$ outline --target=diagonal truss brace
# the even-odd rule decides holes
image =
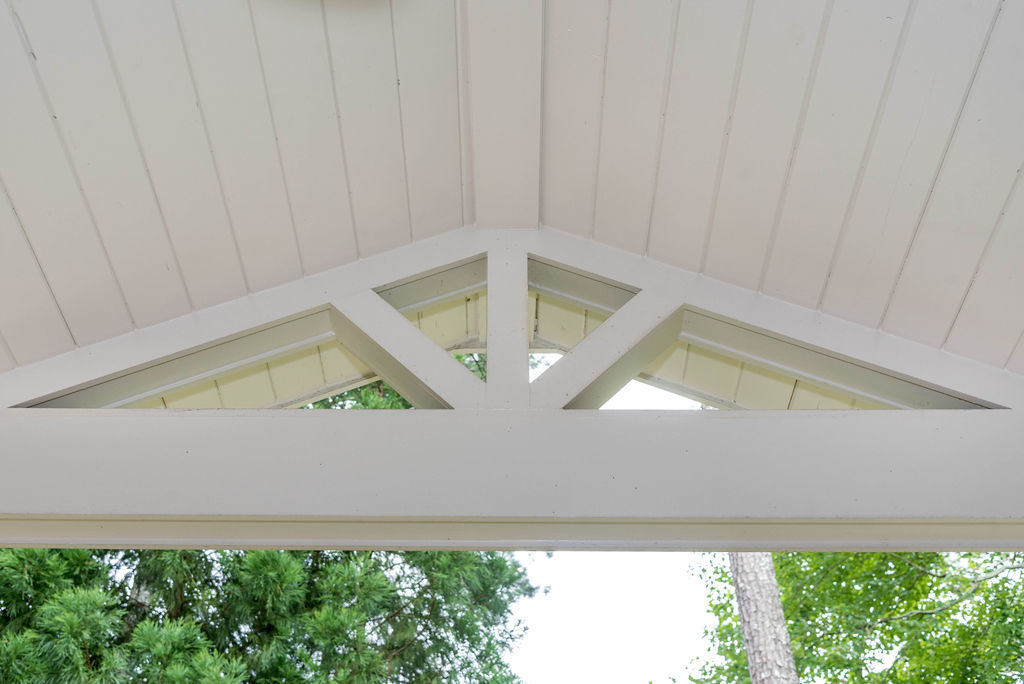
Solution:
[[[417,408],[478,408],[484,404],[485,385],[449,354],[435,344],[371,289],[334,301],[330,313],[332,325],[337,335],[350,350]]]
[[[534,382],[531,386],[531,407],[545,409],[597,409],[654,360],[679,337],[683,318],[683,304],[679,299],[648,291],[642,291],[631,299]]]

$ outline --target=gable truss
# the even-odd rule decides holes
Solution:
[[[3,405],[32,404],[143,369],[246,332],[249,340],[290,320],[295,345],[337,337],[420,408],[453,408],[457,411],[356,413],[237,411],[203,412],[47,409],[0,409],[0,465],[13,492],[0,511],[0,541],[11,544],[208,545],[478,547],[764,548],[1001,547],[1020,544],[1024,512],[997,490],[1023,475],[1014,454],[1024,432],[1016,407],[1024,394],[1020,377],[556,232],[462,230],[6,373],[0,380]],[[1012,410],[977,410],[794,413],[753,411],[718,414],[565,412],[557,408],[596,408],[678,338],[729,349],[744,358],[764,360],[907,406],[944,397],[965,405],[1004,406]],[[472,260],[487,253],[489,383],[481,383],[425,336],[409,334],[407,320],[374,289]],[[528,318],[524,301],[528,256],[635,286],[639,292],[531,386],[527,376]],[[153,484],[147,462],[179,463],[174,476]]]

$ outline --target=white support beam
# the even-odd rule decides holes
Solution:
[[[372,290],[366,290],[334,301],[330,314],[335,331],[340,342],[417,408],[480,408],[484,403],[485,386],[471,372],[415,327],[412,323]]]
[[[801,549],[987,549],[1024,547],[1024,504],[1018,485],[1024,478],[1024,421],[1018,411],[597,412],[593,411],[187,411],[0,409],[0,468],[5,490],[0,502],[0,545],[35,546],[64,545],[201,547],[612,548],[663,549],[726,548]]]
[[[492,249],[488,255],[487,314],[487,405],[491,408],[527,408],[530,403],[529,359],[529,330],[527,253],[515,245],[506,244]]]
[[[644,290],[632,298],[536,380],[531,384],[531,407],[552,409],[569,408],[580,409],[597,409],[674,343],[679,336],[683,313],[680,299]]]

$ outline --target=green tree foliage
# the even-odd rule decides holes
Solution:
[[[313,551],[108,551],[0,549],[0,683],[45,682],[323,682],[339,680],[358,682],[516,682],[503,660],[509,646],[523,633],[511,620],[511,603],[534,592],[522,568],[505,553]]]
[[[969,683],[1024,682],[1024,554],[880,553],[783,553],[773,556],[800,680],[808,682],[892,683],[929,682]],[[749,682],[739,623],[727,563],[715,557],[705,575],[711,607],[718,624],[708,633],[718,657],[704,664],[698,682]]]

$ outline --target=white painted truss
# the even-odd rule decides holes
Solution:
[[[0,543],[17,545],[308,546],[491,548],[1009,548],[1024,541],[1024,507],[1012,491],[1024,473],[1017,446],[1024,442],[1024,378],[999,369],[554,231],[466,230],[453,232],[9,371],[0,386],[0,408],[0,463],[7,493],[0,504]],[[593,411],[633,377],[642,376],[678,343],[695,344],[853,397],[898,411],[613,413]],[[402,412],[141,411],[116,408],[166,397],[177,388],[244,371],[246,364],[313,347],[325,379],[319,394],[382,377],[420,409],[455,409]],[[488,356],[488,383],[481,382],[402,314],[447,297],[477,290],[483,283],[488,293],[483,337]],[[607,317],[534,384],[529,382],[528,353],[540,343],[525,303],[530,288],[577,301]],[[324,347],[339,342],[364,365],[333,386],[327,380]]]

